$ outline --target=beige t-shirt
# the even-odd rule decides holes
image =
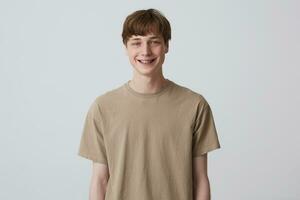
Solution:
[[[110,175],[105,198],[107,200],[193,200],[193,185],[192,162],[193,158],[204,154],[220,147],[212,112],[208,103],[202,95],[201,95],[168,79],[168,84],[158,92],[153,94],[147,94],[139,93],[131,88],[128,81],[122,85],[97,97],[91,105],[87,114],[79,148],[78,155],[99,163],[103,163],[108,165]]]

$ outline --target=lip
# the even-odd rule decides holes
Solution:
[[[142,61],[140,60],[144,61],[148,61],[156,59],[157,58],[152,58],[150,59],[137,59],[138,61]]]
[[[143,64],[152,64],[156,59],[157,58],[154,58],[150,59],[137,59],[137,60],[140,64],[142,60],[143,61],[151,61],[153,62],[147,63],[141,63]]]

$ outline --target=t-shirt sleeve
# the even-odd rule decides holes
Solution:
[[[96,102],[93,102],[88,111],[86,115],[86,116],[83,129],[78,152],[78,155],[93,161],[96,162],[100,163],[107,164],[107,158],[105,145],[103,131],[103,126],[100,113],[101,114],[99,106]]]
[[[202,155],[210,151],[217,149],[221,147],[219,141],[212,112],[210,106],[205,99],[203,101],[198,104],[197,111],[194,124],[193,141],[193,147],[192,151],[193,153],[193,157],[197,157]]]

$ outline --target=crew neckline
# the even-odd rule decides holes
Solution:
[[[172,84],[173,86],[173,81],[172,81],[168,79],[165,80],[167,80],[167,84],[160,90],[154,93],[141,93],[136,91],[132,88],[130,87],[129,82],[132,80],[128,80],[124,85],[128,92],[129,92],[134,95],[138,97],[145,98],[149,98],[158,96],[166,92],[171,86]]]

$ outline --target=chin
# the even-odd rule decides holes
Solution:
[[[155,74],[159,69],[156,67],[146,69],[142,67],[138,66],[135,66],[134,68],[138,73],[139,74],[147,76]]]

